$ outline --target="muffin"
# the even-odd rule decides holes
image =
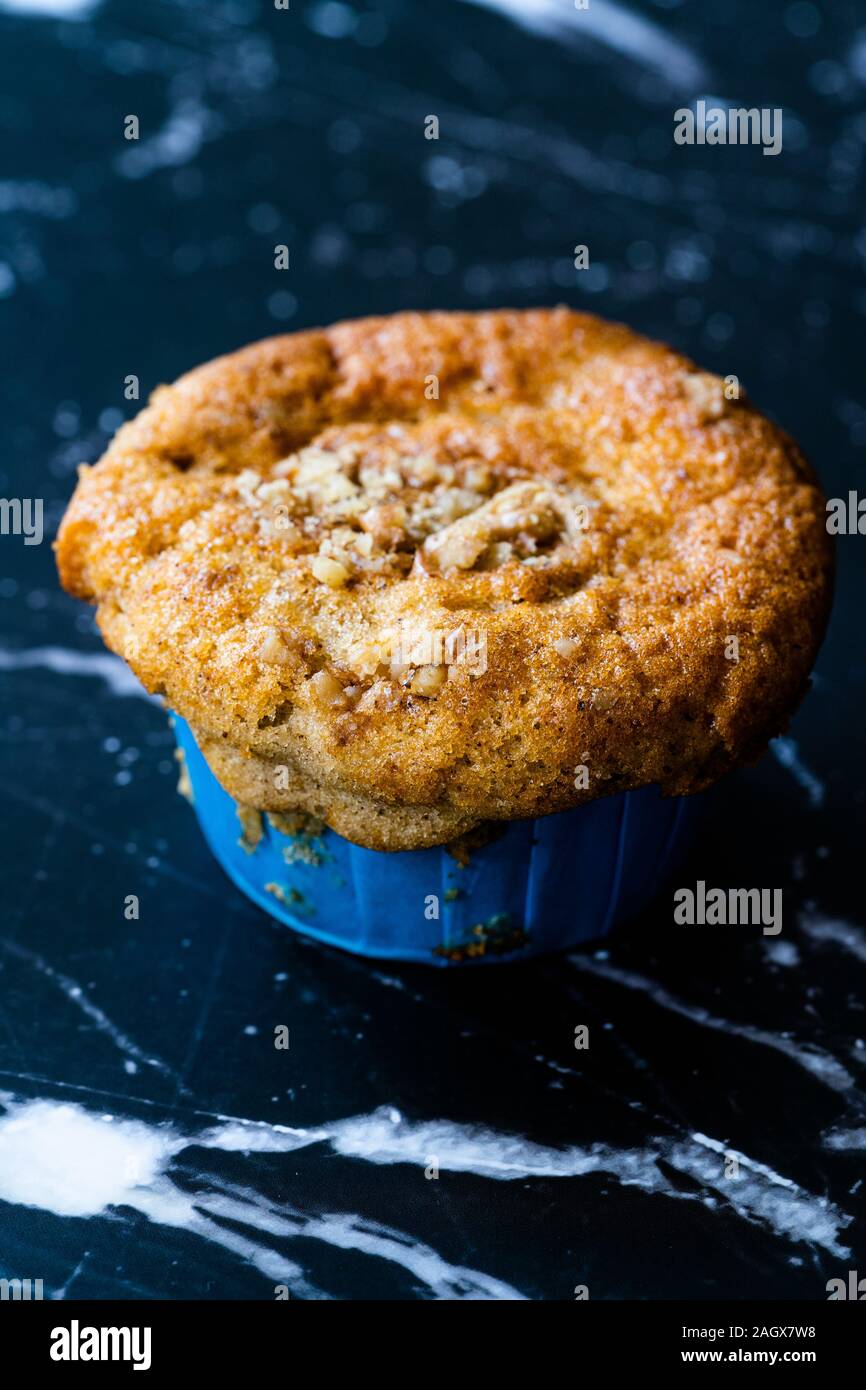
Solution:
[[[292,881],[261,885],[255,862],[269,846],[288,871],[323,868],[292,857],[312,825],[355,880],[353,847],[372,852],[377,873],[403,880],[415,861],[430,897],[437,897],[444,865],[493,863],[509,834],[531,831],[518,869],[532,877],[533,839],[562,830],[564,852],[608,799],[626,808],[689,796],[761,753],[800,702],[826,622],[831,588],[831,554],[820,487],[794,443],[748,404],[735,378],[717,379],[673,351],[595,317],[560,308],[521,312],[400,314],[269,339],[206,365],[155,392],[148,407],[119,431],[101,462],[82,473],[56,542],[61,581],[70,593],[95,603],[104,640],[176,714],[182,739],[200,752],[193,784],[231,810],[234,849],[238,807],[261,832],[244,862],[272,911],[330,940],[336,883],[314,892],[307,920],[292,910]],[[534,949],[525,893],[510,868],[506,915],[524,950]],[[482,924],[463,883],[448,904],[465,903],[457,935]],[[391,954],[415,956],[412,922]],[[622,914],[606,902],[599,930]],[[208,837],[224,859],[223,836],[211,826]],[[438,947],[449,948],[440,904]]]

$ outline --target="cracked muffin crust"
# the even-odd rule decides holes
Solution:
[[[120,430],[100,463],[83,471],[56,543],[61,580],[70,593],[96,603],[104,640],[190,724],[216,776],[235,799],[262,812],[306,811],[356,843],[389,851],[445,843],[487,821],[537,816],[652,782],[673,794],[694,792],[760,752],[787,721],[804,692],[830,606],[831,556],[820,489],[795,444],[716,377],[623,327],[562,308],[520,312],[402,314],[269,339],[203,366],[155,392],[147,409]]]

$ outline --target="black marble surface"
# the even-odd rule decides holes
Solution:
[[[675,928],[670,889],[606,949],[522,967],[450,974],[377,966],[296,939],[247,904],[220,874],[179,796],[167,718],[103,651],[89,613],[58,591],[49,543],[81,462],[94,460],[132,404],[123,398],[124,377],[138,375],[143,395],[195,363],[270,332],[391,309],[570,302],[671,341],[716,372],[738,374],[754,399],[803,443],[833,497],[863,487],[866,408],[863,385],[866,14],[857,3],[601,3],[581,13],[565,0],[315,3],[293,0],[289,12],[249,0],[0,0],[0,303],[3,496],[45,498],[46,541],[0,536],[4,863],[0,944],[0,1277],[43,1278],[47,1297],[273,1298],[276,1283],[300,1297],[572,1299],[579,1284],[594,1298],[824,1298],[827,1279],[866,1266],[861,1172],[866,1140],[866,1016],[864,1012],[862,535],[840,537],[837,607],[810,694],[784,742],[709,796],[704,832],[679,882],[783,889],[785,926],[776,938],[752,928]],[[673,110],[698,98],[784,108],[784,151],[674,146]],[[291,271],[273,270],[274,243],[291,245]],[[591,271],[574,272],[574,244],[590,246]],[[124,117],[140,116],[141,140],[123,140]],[[440,117],[439,143],[422,138],[428,114]],[[274,1050],[277,1025],[290,1027],[290,1050]],[[590,1027],[589,1051],[572,1046],[577,1025]],[[139,920],[125,920],[126,895],[140,897]]]

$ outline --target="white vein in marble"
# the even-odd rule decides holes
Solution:
[[[0,11],[17,15],[74,20],[84,19],[100,6],[101,0],[0,0]]]
[[[846,1129],[842,1128],[834,1128],[826,1132],[822,1137],[822,1144],[825,1149],[838,1152],[855,1152],[866,1151],[866,1126]]]
[[[144,1052],[96,1005],[90,1000],[82,987],[77,981],[57,970],[36,953],[32,952],[15,942],[0,940],[0,951],[26,963],[59,989],[68,1001],[88,1018],[98,1032],[105,1034],[118,1050],[133,1064],[141,1063],[175,1079],[175,1074],[172,1069],[158,1058]]]
[[[800,925],[803,932],[809,940],[818,945],[832,945],[851,955],[860,962],[866,963],[866,933],[857,927],[843,920],[830,917],[820,913],[807,913],[800,917]]]
[[[434,1299],[517,1300],[523,1296],[507,1283],[473,1269],[450,1264],[427,1244],[384,1224],[343,1212],[305,1213],[271,1203],[251,1188],[229,1185],[215,1188],[212,1180],[192,1195],[178,1187],[166,1172],[173,1158],[193,1145],[212,1150],[286,1153],[328,1138],[327,1131],[249,1125],[231,1119],[197,1136],[184,1135],[171,1126],[153,1126],[139,1120],[97,1114],[78,1105],[44,1100],[18,1101],[7,1094],[0,1097],[7,1109],[0,1119],[0,1200],[78,1218],[109,1214],[117,1208],[134,1208],[159,1225],[191,1232],[237,1255],[277,1284],[286,1284],[295,1296],[314,1298],[327,1296],[309,1283],[301,1267],[268,1244],[266,1237],[314,1240],[401,1265]],[[240,1232],[221,1224],[228,1220],[247,1229]]]
[[[787,737],[778,737],[769,744],[770,750],[780,765],[787,770],[802,789],[806,792],[810,805],[817,809],[823,805],[826,797],[826,787],[819,777],[803,762],[798,745],[794,739]]]
[[[119,657],[103,652],[83,652],[56,646],[46,646],[27,649],[0,648],[0,670],[17,671],[32,669],[49,671],[56,674],[97,678],[104,682],[111,694],[121,697],[137,697],[151,701],[155,699],[144,688],[126,664]]]
[[[409,1121],[391,1106],[308,1130],[226,1117],[197,1135],[48,1100],[23,1100],[0,1095],[7,1108],[0,1120],[0,1199],[69,1216],[95,1216],[119,1207],[133,1207],[158,1224],[192,1231],[238,1254],[266,1275],[309,1297],[316,1296],[302,1271],[260,1238],[301,1236],[399,1263],[436,1298],[520,1298],[519,1291],[483,1272],[454,1266],[408,1234],[350,1213],[305,1213],[269,1202],[251,1187],[221,1186],[209,1177],[193,1195],[176,1186],[167,1169],[183,1150],[284,1154],[321,1143],[342,1156],[379,1165],[413,1165],[420,1171],[457,1172],[502,1182],[603,1176],[625,1186],[677,1201],[700,1202],[713,1211],[724,1203],[737,1217],[795,1243],[805,1242],[841,1257],[849,1252],[840,1237],[852,1218],[821,1196],[813,1195],[765,1165],[702,1133],[657,1138],[637,1149],[621,1149],[603,1143],[555,1148],[515,1135],[441,1119]],[[685,1191],[667,1175],[666,1166],[699,1183],[702,1192]],[[217,1222],[228,1219],[249,1229],[246,1235],[227,1230]],[[726,1177],[732,1154],[737,1158],[738,1175]]]
[[[468,0],[468,2],[498,12],[527,31],[579,44],[588,38],[664,76],[675,85],[692,88],[702,81],[704,70],[701,60],[688,46],[673,38],[657,23],[611,0],[594,0],[584,9],[577,9],[570,0]]]
[[[712,1014],[702,1006],[690,1004],[678,998],[654,981],[638,974],[599,960],[574,955],[568,959],[575,969],[607,980],[648,996],[658,1007],[686,1018],[702,1027],[727,1034],[779,1052],[832,1090],[843,1092],[855,1087],[855,1079],[835,1057],[814,1045],[796,1042],[780,1034],[775,1034],[749,1024],[739,1023]]]

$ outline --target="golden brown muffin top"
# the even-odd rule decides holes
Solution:
[[[800,700],[825,626],[831,586],[831,557],[821,492],[795,444],[720,379],[620,326],[562,308],[521,312],[402,314],[269,339],[197,369],[154,395],[94,468],[83,470],[56,544],[63,585],[96,604],[104,639],[191,724],[228,790],[264,810],[311,809],[353,840],[383,849],[440,843],[485,821],[544,814],[605,794],[657,781],[668,792],[692,792],[761,751]]]

